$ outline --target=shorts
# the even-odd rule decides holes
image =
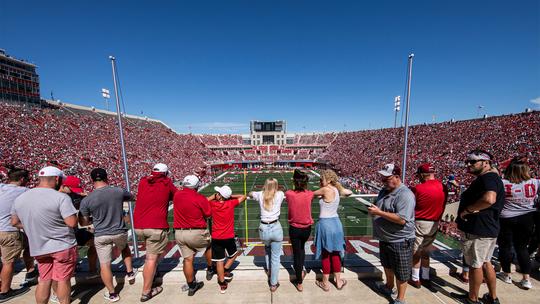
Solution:
[[[3,263],[9,263],[13,262],[20,257],[20,255],[23,249],[23,238],[22,234],[18,231],[9,231],[7,232],[0,232],[0,247],[1,259]]]
[[[78,246],[86,246],[88,242],[94,238],[94,234],[90,232],[85,228],[79,228],[75,230],[75,235],[76,241]]]
[[[391,243],[380,241],[379,248],[380,246],[380,258],[381,264],[384,268],[388,268],[393,270],[397,279],[400,281],[407,281],[411,278],[412,270],[412,265],[413,245],[414,239],[410,239],[401,242]]]
[[[73,246],[73,247],[60,251],[48,254],[37,256],[35,258],[38,263],[39,280],[43,281],[50,281],[51,279],[54,281],[64,281],[69,280],[73,275],[77,261],[77,246]]]
[[[465,260],[466,264],[473,268],[482,268],[483,264],[487,262],[490,262],[493,255],[496,244],[497,238],[485,237],[481,237],[473,234],[465,233],[464,238],[462,242],[462,248],[463,256]]]
[[[211,242],[211,237],[210,232],[206,229],[179,229],[175,231],[175,239],[179,246],[183,258],[188,258],[198,252],[204,251],[210,248]]]
[[[168,229],[136,229],[136,234],[140,239],[140,240],[145,242],[146,249],[146,253],[149,254],[158,255],[162,254],[165,250],[166,246],[168,242]]]
[[[237,254],[237,247],[236,242],[234,237],[229,239],[212,239],[211,245],[212,251],[212,261],[218,262],[219,261],[224,261],[226,257],[232,257]]]
[[[127,232],[118,234],[114,235],[110,235],[96,236],[94,240],[96,250],[98,258],[101,264],[111,263],[112,258],[113,244],[121,251],[127,246],[128,241]]]
[[[438,221],[416,220],[415,223],[415,236],[416,236],[414,244],[414,252],[417,252],[419,250],[427,250],[432,244],[435,241],[439,223]]]

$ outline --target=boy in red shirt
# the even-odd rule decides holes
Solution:
[[[212,261],[216,263],[216,267],[218,276],[218,282],[222,293],[226,292],[228,281],[232,280],[234,274],[230,273],[230,268],[239,254],[235,243],[234,222],[234,208],[246,200],[246,196],[242,195],[232,195],[232,191],[230,187],[226,185],[222,187],[214,187],[215,193],[207,198],[210,204],[212,211],[212,244]],[[229,259],[224,263],[227,256]]]

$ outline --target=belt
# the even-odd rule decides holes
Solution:
[[[208,228],[202,228],[194,227],[192,228],[173,228],[176,230],[204,230]]]
[[[261,223],[264,224],[268,225],[271,224],[275,223],[279,220],[276,219],[276,220],[268,222],[265,222],[261,220]]]

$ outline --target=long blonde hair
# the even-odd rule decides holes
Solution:
[[[274,197],[276,193],[278,190],[278,181],[274,178],[268,178],[265,182],[262,193],[263,197],[263,208],[268,211],[271,211],[273,207],[274,201]]]
[[[342,186],[338,180],[338,176],[337,175],[333,170],[329,169],[324,169],[326,170],[322,170],[320,175],[322,180],[323,179],[328,183],[333,186],[338,190],[340,194],[344,193],[345,188]]]

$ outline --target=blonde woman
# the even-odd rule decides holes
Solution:
[[[261,222],[259,228],[260,239],[265,244],[265,255],[266,265],[269,272],[270,282],[270,291],[275,292],[279,286],[278,280],[280,257],[282,251],[283,231],[282,227],[279,221],[280,210],[282,202],[284,198],[284,193],[279,191],[277,179],[270,178],[265,181],[262,191],[254,192],[250,192],[249,196],[258,201],[260,206],[261,214]]]
[[[341,269],[341,258],[344,253],[345,245],[343,227],[337,212],[340,200],[340,195],[351,195],[350,190],[344,189],[338,181],[338,178],[335,172],[331,170],[322,170],[320,178],[320,189],[314,191],[314,196],[319,196],[320,212],[319,220],[316,226],[315,235],[316,259],[322,257],[322,265],[323,277],[322,281],[316,281],[317,286],[327,292],[330,290],[329,277],[331,271],[334,275],[336,289],[341,290],[347,283],[346,279],[340,279]]]

